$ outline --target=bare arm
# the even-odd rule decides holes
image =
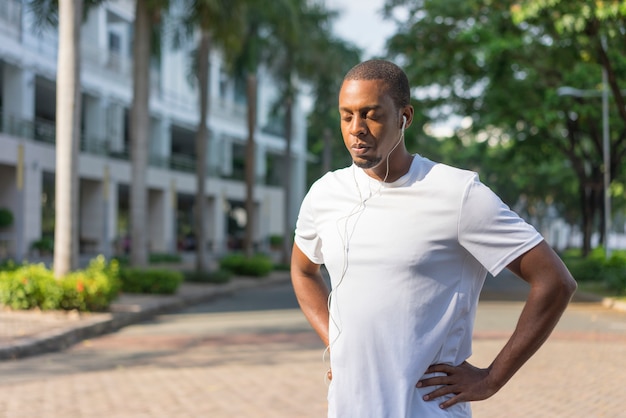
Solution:
[[[513,334],[489,367],[485,369],[479,369],[466,362],[456,367],[445,365],[435,365],[430,367],[427,372],[444,372],[447,376],[431,378],[418,382],[418,387],[445,385],[425,397],[426,400],[432,400],[447,394],[453,393],[457,395],[440,405],[443,409],[460,402],[472,401],[485,399],[495,394],[544,343],[556,325],[576,289],[576,284],[566,267],[547,243],[543,242],[511,263],[508,268],[530,284],[530,292]]]
[[[314,263],[294,244],[292,253],[291,264],[291,275],[294,291],[301,308],[305,316],[313,328],[327,347],[329,343],[329,321],[328,304],[329,291],[323,278],[320,271],[320,265]]]

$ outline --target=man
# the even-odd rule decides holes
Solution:
[[[470,401],[486,399],[498,391],[546,340],[568,303],[577,285],[561,261],[537,232],[502,203],[473,173],[436,163],[407,151],[404,142],[404,129],[411,125],[414,114],[407,77],[399,67],[387,61],[372,60],[359,64],[346,74],[338,97],[342,136],[353,161],[352,166],[326,174],[312,186],[303,202],[297,222],[291,269],[294,289],[303,312],[330,352],[329,417],[349,418],[452,417],[471,417]],[[471,353],[471,338],[478,297],[487,273],[497,274],[506,267],[530,284],[530,294],[512,336],[490,366],[482,370],[466,362]],[[320,272],[321,263],[328,269],[333,290],[329,292]]]

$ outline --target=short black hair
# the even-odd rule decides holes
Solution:
[[[410,104],[410,88],[408,79],[405,73],[400,67],[393,63],[385,60],[375,59],[359,63],[347,72],[344,78],[344,82],[348,80],[383,80],[386,84],[389,90],[391,96],[396,105],[400,108]]]

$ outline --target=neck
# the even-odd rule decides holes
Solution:
[[[379,181],[383,181],[387,183],[391,183],[397,180],[407,173],[408,173],[413,160],[413,155],[409,153],[406,149],[398,150],[390,155],[387,168],[387,160],[383,160],[379,165],[373,168],[364,170],[367,175]]]

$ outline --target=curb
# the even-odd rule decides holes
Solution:
[[[77,323],[63,328],[41,333],[35,336],[20,338],[5,344],[0,344],[0,361],[15,359],[66,349],[84,340],[116,331],[126,326],[147,320],[157,315],[182,309],[186,307],[212,300],[216,298],[226,296],[241,290],[275,285],[288,282],[290,278],[289,273],[274,273],[267,277],[254,279],[246,278],[235,278],[229,282],[221,285],[192,283],[188,284],[183,283],[175,295],[122,295],[110,306],[110,312],[100,314],[96,314]]]
[[[626,312],[626,301],[619,300],[615,298],[609,297],[605,297],[601,296],[591,293],[577,290],[573,298],[574,301],[588,302],[599,303],[606,308],[611,309],[622,312]]]

